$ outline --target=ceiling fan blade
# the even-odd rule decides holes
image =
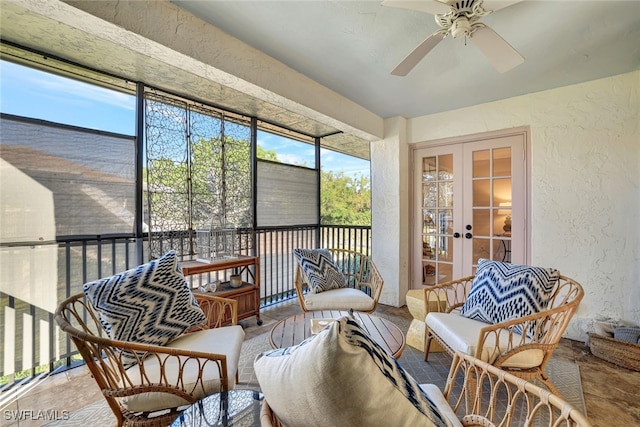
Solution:
[[[384,6],[401,8],[434,14],[446,14],[451,10],[451,6],[450,6],[437,0],[410,1],[412,0],[385,0],[380,3]]]
[[[470,39],[474,44],[487,58],[492,65],[498,72],[503,73],[510,70],[520,64],[524,62],[524,58],[507,42],[491,28],[483,25],[471,34]]]
[[[405,76],[442,40],[446,37],[446,32],[439,31],[429,36],[411,52],[392,70],[391,74],[398,76]]]
[[[484,0],[482,4],[482,8],[487,11],[496,11],[520,2],[523,0]]]

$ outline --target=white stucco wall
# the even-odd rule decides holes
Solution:
[[[401,117],[385,120],[385,139],[371,143],[372,174],[371,179],[372,197],[372,257],[385,282],[380,300],[381,303],[398,307],[404,305],[409,283],[409,239],[408,216],[409,205],[408,184],[408,169],[409,153],[406,138],[407,121]]]
[[[411,143],[527,125],[531,128],[531,261],[532,265],[551,266],[582,283],[586,295],[566,335],[570,338],[583,340],[590,319],[605,316],[640,322],[640,70],[631,73],[414,119],[408,121],[407,142]],[[395,221],[395,217],[381,214],[380,223]]]

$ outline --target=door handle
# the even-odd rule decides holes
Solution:
[[[465,236],[465,238],[470,239],[474,236],[470,233],[466,233]]]
[[[461,236],[461,234],[457,232],[456,231],[453,235],[454,238],[460,238]]]

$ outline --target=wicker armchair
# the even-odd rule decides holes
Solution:
[[[538,380],[545,384],[553,393],[558,394],[557,390],[546,374],[545,368],[584,295],[583,287],[574,280],[561,275],[554,288],[547,308],[538,313],[495,324],[489,324],[459,316],[459,308],[463,306],[471,288],[474,276],[467,277],[431,287],[425,289],[425,301],[438,301],[438,304],[426,304],[425,361],[428,360],[430,344],[434,338],[452,355],[457,351],[466,353],[526,380]],[[434,308],[442,311],[434,312]]]
[[[308,285],[306,277],[299,263],[296,263],[295,276],[294,282],[301,309],[305,312],[316,310],[338,310],[347,311],[351,309],[362,312],[373,313],[377,306],[382,290],[384,281],[377,268],[370,257],[355,251],[344,249],[329,249],[335,262],[339,266],[347,280],[347,288],[330,290],[315,294],[304,292]]]
[[[55,312],[55,319],[60,328],[70,336],[86,363],[91,373],[116,417],[118,426],[167,426],[177,417],[182,408],[212,393],[228,390],[231,386],[229,378],[236,378],[240,349],[244,336],[241,326],[237,326],[237,300],[195,294],[207,318],[207,324],[189,331],[165,346],[159,346],[113,340],[109,338],[102,326],[97,313],[82,292],[62,302]],[[232,319],[232,326],[221,326],[225,316]],[[131,357],[135,358],[135,363],[131,364]]]
[[[443,402],[437,406],[443,413],[449,415],[453,421],[458,420],[461,425],[470,427],[513,426],[565,426],[590,427],[591,423],[581,412],[557,395],[534,384],[517,377],[478,359],[458,352],[454,356],[443,394],[434,384],[420,385],[433,402]],[[265,399],[261,409],[261,427],[282,427],[281,423]],[[389,419],[387,425],[393,425],[393,420]]]

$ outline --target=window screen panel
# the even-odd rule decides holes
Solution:
[[[316,170],[300,167],[269,162],[259,161],[257,169],[257,223],[258,227],[316,224],[319,222],[318,213],[318,175]]]
[[[132,233],[134,226],[135,200],[135,138],[36,120],[15,118],[3,114],[0,124],[2,169],[3,221],[12,225],[3,229],[2,241],[32,241],[53,240],[57,236]]]

